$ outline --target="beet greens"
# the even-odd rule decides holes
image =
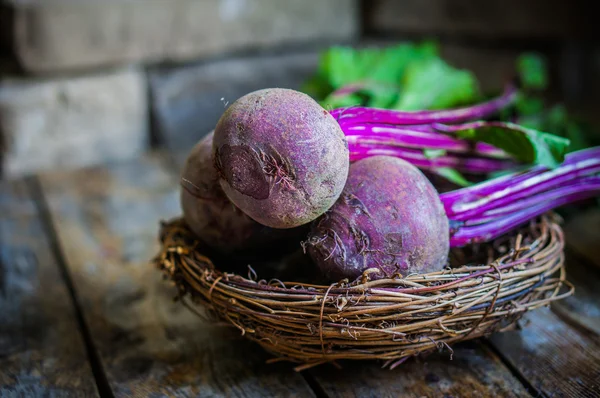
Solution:
[[[437,43],[425,41],[420,43],[401,43],[391,46],[354,48],[336,45],[321,54],[317,70],[304,86],[302,90],[312,96],[336,118],[348,139],[351,159],[355,161],[373,156],[388,155],[406,160],[420,168],[440,175],[460,185],[467,186],[471,184],[461,173],[487,175],[538,163],[553,168],[559,165],[567,152],[582,149],[596,144],[584,139],[582,129],[559,106],[549,107],[541,96],[548,85],[548,70],[544,57],[535,53],[523,53],[518,57],[512,77],[513,81],[500,96],[487,101],[491,92],[483,93],[476,75],[471,71],[455,67],[445,60]],[[547,134],[542,131],[551,131],[554,135]]]
[[[485,174],[513,168],[519,163],[530,164],[540,164],[550,167],[555,167],[563,161],[570,140],[504,121],[480,120],[492,117],[511,106],[517,97],[517,89],[511,85],[506,89],[504,94],[489,101],[463,108],[442,110],[409,112],[363,107],[336,109],[329,112],[336,118],[348,140],[351,161],[373,156],[386,155],[398,157],[408,161],[421,168],[435,171],[440,168],[451,168],[473,174]]]

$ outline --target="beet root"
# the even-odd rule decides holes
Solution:
[[[216,127],[213,147],[215,164],[220,176],[221,185],[226,195],[233,203],[257,222],[273,228],[291,228],[309,223],[317,218],[333,205],[343,189],[349,169],[349,153],[346,139],[337,121],[324,109],[308,95],[293,90],[273,88],[252,92],[235,101],[223,114]]]
[[[212,153],[213,131],[194,146],[187,158],[181,175],[180,201],[185,221],[200,241],[212,248],[224,253],[239,252],[257,252],[264,251],[267,245],[295,236],[299,240],[299,234],[292,230],[286,234],[282,234],[280,230],[273,229],[260,224],[250,218],[230,202],[220,186],[217,172],[214,167]]]
[[[305,246],[313,260],[327,278],[336,281],[346,278],[354,280],[368,270],[370,279],[389,278],[399,274],[424,273],[443,269],[447,262],[449,247],[449,222],[438,194],[434,187],[421,171],[404,160],[386,156],[376,156],[352,163],[346,185],[340,197],[333,207],[314,223]]]

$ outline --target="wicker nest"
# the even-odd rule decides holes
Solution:
[[[299,363],[298,370],[323,363],[344,359],[378,359],[384,361],[384,367],[394,368],[409,357],[438,350],[446,350],[452,355],[452,343],[475,338],[511,328],[526,311],[547,305],[551,302],[572,295],[574,288],[565,280],[563,234],[554,215],[546,215],[511,235],[487,245],[451,251],[452,267],[440,272],[402,276],[393,279],[369,280],[368,274],[353,282],[343,281],[329,285],[259,279],[251,267],[248,277],[221,271],[214,266],[212,261],[200,252],[193,234],[180,218],[162,224],[160,235],[162,249],[154,262],[178,288],[180,301],[199,314],[198,306],[204,307],[219,320],[238,328],[244,336],[256,342],[276,357],[270,361],[287,360]]]

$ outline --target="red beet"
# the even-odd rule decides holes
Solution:
[[[213,166],[212,151],[213,131],[196,144],[188,156],[182,173],[181,180],[182,187],[180,197],[184,218],[191,230],[198,236],[199,240],[212,247],[223,252],[248,251],[262,251],[267,245],[293,236],[293,232],[282,234],[280,230],[269,228],[254,221],[231,203],[227,198],[220,186],[217,172]]]
[[[261,90],[245,95],[232,104],[224,113],[216,126],[213,149],[216,167],[219,173],[221,185],[226,195],[233,203],[257,222],[273,228],[291,228],[311,222],[325,212],[338,198],[346,181],[349,165],[349,154],[346,139],[339,125],[333,117],[308,95],[293,90],[273,88]]]
[[[352,163],[346,185],[339,199],[332,208],[313,224],[306,246],[311,257],[326,277],[336,281],[344,278],[355,279],[369,268],[372,279],[392,277],[396,274],[425,273],[443,269],[447,262],[449,247],[449,222],[437,192],[430,182],[419,169],[403,160],[386,156],[376,156]]]

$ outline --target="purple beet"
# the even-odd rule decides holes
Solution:
[[[293,90],[274,88],[256,91],[241,97],[226,110],[216,126],[213,149],[216,167],[219,173],[221,185],[228,198],[238,207],[257,222],[273,228],[291,228],[309,223],[317,218],[333,205],[342,191],[347,177],[349,166],[349,153],[346,139],[339,125],[332,116],[308,95]]]
[[[355,162],[351,165],[346,185],[339,199],[332,208],[314,223],[306,243],[309,254],[325,276],[330,280],[355,279],[369,268],[372,279],[391,277],[397,274],[425,273],[443,269],[447,262],[449,247],[449,222],[437,191],[420,170],[404,160],[386,156],[376,156]]]
[[[280,240],[292,237],[294,231],[284,234],[279,230],[269,228],[254,221],[233,205],[228,199],[220,186],[217,172],[213,164],[212,153],[213,131],[196,144],[188,156],[181,177],[181,190],[180,199],[184,218],[189,227],[204,244],[223,252],[258,251],[264,250],[266,246]]]

